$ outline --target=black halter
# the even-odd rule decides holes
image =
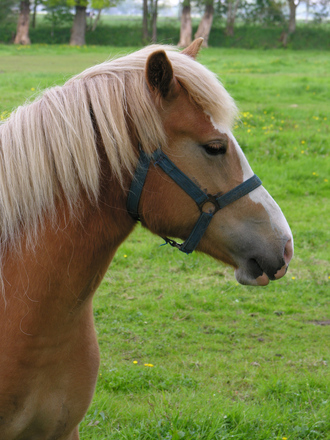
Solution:
[[[211,195],[204,192],[191,180],[169,159],[165,153],[158,149],[152,155],[148,155],[141,149],[140,156],[130,188],[127,201],[127,209],[130,214],[135,220],[139,220],[138,206],[147,174],[152,160],[155,167],[158,166],[174,181],[194,200],[198,207],[201,214],[188,238],[184,243],[180,244],[166,237],[164,238],[165,242],[187,254],[193,252],[196,248],[211,221],[214,214],[221,209],[252,191],[262,184],[261,180],[255,175],[234,188],[222,196]],[[207,212],[203,211],[203,206],[207,203],[211,203],[215,208]]]

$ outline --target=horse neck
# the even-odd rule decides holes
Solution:
[[[13,315],[13,319],[5,321],[18,326],[19,321],[22,333],[33,334],[40,328],[54,328],[64,325],[63,318],[69,322],[84,309],[85,305],[91,303],[92,296],[102,279],[118,247],[131,231],[135,223],[126,211],[126,194],[116,180],[102,177],[98,207],[91,203],[86,197],[82,197],[79,210],[75,215],[69,215],[68,208],[63,202],[58,210],[56,228],[50,221],[46,221],[34,245],[30,246],[22,244],[21,249],[15,252],[8,250],[3,260],[3,271],[4,293],[7,304],[2,313]]]

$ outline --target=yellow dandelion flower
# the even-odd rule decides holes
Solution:
[[[139,362],[135,360],[134,359],[133,364],[137,364]]]
[[[301,154],[304,154],[306,152],[303,150],[301,150]]]
[[[294,276],[292,276],[292,280],[295,280],[297,278]]]
[[[303,140],[302,139],[301,144],[305,144],[306,142],[307,141]]]
[[[328,179],[323,179],[325,180],[323,181],[327,183],[328,181]]]
[[[125,253],[124,258],[127,258],[127,255]]]
[[[2,112],[0,115],[0,119],[2,120],[7,119],[10,115],[10,113],[6,111]]]

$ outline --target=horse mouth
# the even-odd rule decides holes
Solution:
[[[261,286],[267,286],[270,280],[276,280],[284,276],[287,270],[288,265],[284,263],[274,274],[266,273],[256,259],[251,258],[243,265],[238,267],[235,271],[235,277],[237,281],[241,284],[246,285]]]
[[[256,277],[252,276],[250,272],[245,269],[247,268],[238,267],[240,268],[235,269],[235,277],[237,281],[238,282],[243,285],[262,286],[266,286],[269,282],[270,280],[266,273],[262,272]]]

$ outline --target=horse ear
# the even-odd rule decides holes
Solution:
[[[202,46],[204,39],[201,37],[195,40],[186,48],[180,53],[182,53],[189,56],[194,59],[196,59],[196,58],[201,46]]]
[[[178,92],[179,85],[174,75],[173,70],[171,63],[166,54],[164,50],[158,50],[150,55],[147,61],[146,68],[146,77],[148,85],[150,89],[153,93],[158,93],[164,98],[168,98],[176,96]]]

